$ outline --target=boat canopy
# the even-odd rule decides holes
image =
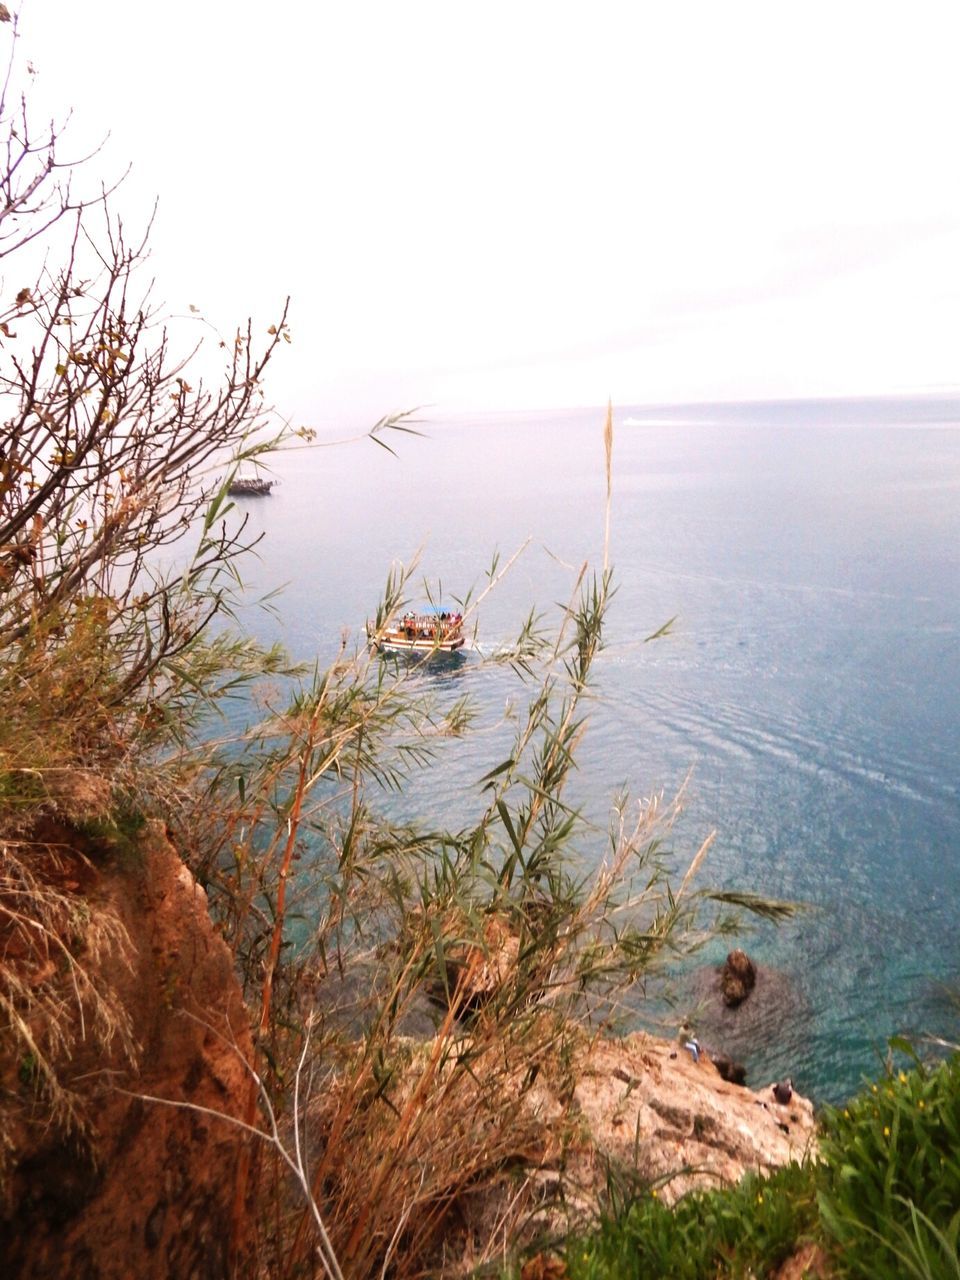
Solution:
[[[414,612],[426,616],[439,616],[443,614],[454,614],[462,611],[460,608],[441,604],[422,604]]]

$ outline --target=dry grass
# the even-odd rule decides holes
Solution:
[[[9,1129],[17,1116],[29,1125],[51,1125],[64,1136],[82,1137],[89,1128],[85,1088],[73,1082],[76,1056],[136,1059],[129,1014],[116,993],[112,975],[128,962],[129,940],[115,910],[96,899],[96,861],[122,834],[116,823],[135,768],[121,718],[107,706],[113,682],[106,676],[104,623],[82,606],[67,624],[63,612],[56,626],[52,615],[17,644],[6,648],[0,674],[0,699],[5,709],[0,731],[0,1040],[2,1044],[2,1075],[6,1088],[3,1120]]]
[[[117,996],[109,976],[115,967],[127,964],[128,939],[119,918],[85,891],[93,875],[89,862],[74,846],[38,836],[31,840],[0,839],[0,1015],[4,1028],[3,1072],[9,1086],[15,1079],[20,1087],[8,1088],[5,1118],[9,1123],[11,1100],[19,1098],[24,1114],[37,1114],[42,1123],[49,1119],[65,1133],[83,1133],[87,1124],[83,1092],[71,1083],[71,1061],[79,1045],[103,1057],[118,1051],[132,1061],[136,1056],[129,1014]]]

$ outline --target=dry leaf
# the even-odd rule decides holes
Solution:
[[[527,1261],[522,1268],[520,1280],[564,1280],[567,1275],[565,1263],[555,1256],[544,1253],[540,1253]]]

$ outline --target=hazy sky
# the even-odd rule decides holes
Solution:
[[[960,383],[960,76],[960,7],[951,2],[624,3],[515,0],[466,3],[172,0],[150,5],[122,0],[23,0],[21,50],[37,66],[37,91],[48,110],[73,108],[76,141],[111,130],[104,172],[136,166],[120,201],[134,218],[159,194],[153,263],[161,293],[175,311],[192,302],[225,328],[251,312],[265,328],[288,292],[294,341],[270,380],[274,399],[304,422],[359,421],[400,406],[527,407],[699,398],[943,388]]]

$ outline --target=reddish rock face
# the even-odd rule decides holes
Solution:
[[[54,1137],[48,1125],[33,1122],[21,1104],[14,1115],[0,1102],[5,1134],[13,1143],[0,1219],[0,1273],[7,1277],[69,1277],[73,1280],[167,1280],[171,1277],[219,1278],[249,1272],[252,1221],[243,1171],[248,1141],[227,1121],[130,1097],[143,1094],[195,1104],[238,1119],[250,1119],[254,1083],[244,1063],[252,1058],[248,1021],[229,951],[210,925],[206,897],[158,826],[143,837],[141,854],[89,873],[82,892],[114,908],[130,938],[130,968],[113,955],[114,971],[107,975],[128,1012],[140,1051],[138,1068],[87,1043],[60,1067],[83,1099],[91,1130],[83,1139]],[[16,1064],[0,1060],[2,1084],[15,1080]]]

